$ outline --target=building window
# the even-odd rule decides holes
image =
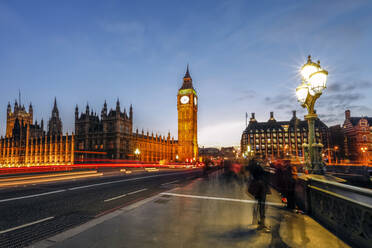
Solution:
[[[367,136],[365,135],[362,136],[363,142],[367,142]]]

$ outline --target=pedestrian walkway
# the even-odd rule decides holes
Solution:
[[[96,219],[81,226],[70,230],[34,245],[33,247],[132,247],[160,247],[164,248],[189,247],[211,247],[215,248],[226,247],[343,247],[350,247],[307,215],[297,214],[284,210],[278,195],[274,190],[267,198],[267,225],[271,227],[271,232],[258,231],[252,223],[252,207],[254,203],[253,199],[246,195],[244,185],[232,180],[228,180],[218,171],[207,178],[200,178],[183,187],[179,187]]]

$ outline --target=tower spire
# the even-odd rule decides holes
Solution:
[[[184,78],[191,78],[189,71],[189,64],[187,64],[187,68]]]
[[[21,92],[19,88],[19,106],[21,106]]]

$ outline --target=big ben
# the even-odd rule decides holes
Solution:
[[[179,89],[177,97],[178,123],[178,150],[179,160],[189,162],[197,160],[198,156],[197,129],[197,121],[198,99],[195,89],[193,88],[192,79],[190,75],[188,65],[187,68],[186,73],[183,79],[183,83],[181,88]]]

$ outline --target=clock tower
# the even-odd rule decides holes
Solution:
[[[189,67],[187,66],[186,74],[183,79],[183,83],[181,88],[179,89],[177,97],[178,123],[178,155],[180,161],[190,161],[199,159],[198,158],[197,127],[197,120],[198,98],[195,90],[192,84],[192,79],[189,72]]]

